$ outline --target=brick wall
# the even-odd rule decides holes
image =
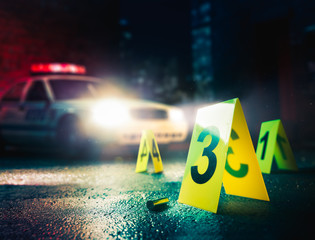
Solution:
[[[119,13],[117,1],[108,0],[104,0],[101,5],[95,0],[90,0],[88,6],[80,2],[69,0],[57,0],[53,1],[45,0],[16,0],[12,1],[0,1],[0,91],[14,79],[28,75],[30,64],[36,62],[71,62],[86,65],[87,69],[92,69],[91,74],[102,73],[102,69],[111,68],[110,63],[114,62],[106,59],[114,60],[117,52],[113,51],[118,43],[116,38],[118,27],[118,23]]]

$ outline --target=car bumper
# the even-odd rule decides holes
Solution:
[[[104,143],[115,143],[119,145],[139,145],[143,129],[144,130],[152,130],[155,136],[156,140],[158,144],[167,144],[171,143],[182,142],[186,140],[188,132],[188,125],[184,122],[176,122],[164,121],[153,121],[152,122],[144,121],[131,122],[115,128],[111,129],[104,128],[95,126],[93,127],[92,134],[95,138]]]

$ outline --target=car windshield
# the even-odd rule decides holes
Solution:
[[[55,99],[56,100],[63,100],[82,99],[89,99],[98,97],[97,88],[99,84],[97,82],[80,80],[65,80],[59,79],[57,80],[50,80],[49,83],[52,89]]]

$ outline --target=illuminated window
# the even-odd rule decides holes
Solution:
[[[192,16],[192,29],[191,33],[192,41],[192,58],[193,62],[192,66],[193,70],[193,79],[196,81],[211,81],[213,73],[212,70],[212,55],[211,47],[212,49],[211,32],[211,4],[209,0],[193,0],[192,3],[191,18]]]
[[[202,12],[206,12],[210,11],[210,3],[208,2],[205,3],[200,6],[200,11]]]

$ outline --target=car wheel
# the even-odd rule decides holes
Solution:
[[[68,116],[61,120],[57,129],[57,142],[63,156],[68,157],[75,157],[79,156],[82,151],[82,149],[84,141],[84,137],[82,132],[80,128],[80,121],[74,116]]]
[[[100,159],[102,155],[102,148],[100,143],[94,139],[90,139],[92,138],[88,139],[85,139],[84,143],[84,147],[82,149],[82,155],[80,155],[86,159],[92,160],[96,160],[96,161]]]

